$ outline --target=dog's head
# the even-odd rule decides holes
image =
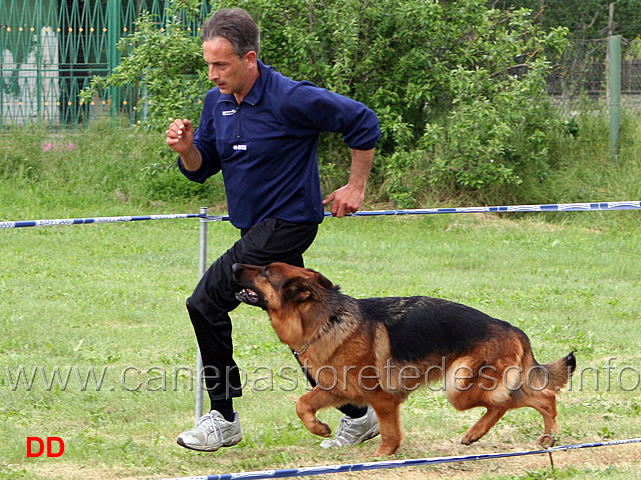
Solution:
[[[306,337],[310,329],[316,327],[311,325],[309,320],[317,316],[312,313],[316,306],[320,304],[326,292],[334,288],[333,283],[321,274],[312,270],[293,266],[278,262],[265,266],[260,266],[241,264],[233,264],[233,277],[242,289],[235,295],[238,300],[249,305],[261,307],[269,314],[273,326],[281,341],[290,345],[296,344]]]

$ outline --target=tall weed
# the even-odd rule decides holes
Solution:
[[[0,215],[5,216],[11,205],[32,206],[35,214],[54,210],[63,212],[91,206],[112,207],[117,208],[123,205],[136,208],[185,205],[191,202],[224,203],[224,194],[219,179],[200,185],[189,181],[180,174],[175,164],[168,165],[164,138],[158,134],[121,126],[106,120],[92,124],[87,130],[52,132],[36,126],[18,130],[11,130],[0,137],[3,154],[0,158],[0,176],[3,180],[0,195],[7,198],[2,202],[5,212]],[[89,209],[95,213],[96,207]]]
[[[192,207],[202,205],[224,206],[225,196],[221,175],[217,175],[202,185],[189,181],[180,174],[161,134],[104,121],[95,123],[85,130],[53,132],[37,126],[8,130],[0,135],[0,216],[4,218],[27,215],[63,214],[74,211],[89,215],[108,210],[122,212],[122,206],[145,209]],[[519,166],[520,183],[508,185],[488,185],[477,190],[460,190],[454,182],[433,182],[435,159],[452,153],[438,140],[447,132],[435,124],[430,131],[435,140],[423,150],[399,150],[391,156],[378,156],[371,176],[366,205],[385,203],[408,208],[441,205],[502,204],[528,204],[635,200],[641,200],[641,114],[628,112],[623,116],[619,156],[613,159],[609,147],[609,120],[607,112],[587,104],[581,112],[550,129],[539,148],[548,155],[548,162],[524,161]],[[324,190],[328,192],[345,182],[347,171],[332,161],[338,155],[349,155],[345,148],[336,151],[334,142],[322,142],[320,155]],[[555,215],[549,217],[556,219],[580,218],[589,222],[588,216]],[[638,215],[624,215],[625,221],[639,224]],[[618,222],[618,215],[609,212],[607,217]]]
[[[577,129],[571,134],[566,131],[557,131],[549,140],[551,154],[554,159],[553,167],[541,181],[529,176],[523,186],[524,199],[534,203],[593,202],[609,201],[639,200],[641,196],[641,186],[638,178],[641,173],[641,117],[638,113],[628,112],[623,118],[620,135],[621,140],[618,156],[612,157],[609,144],[609,117],[605,110],[585,109],[571,120]]]

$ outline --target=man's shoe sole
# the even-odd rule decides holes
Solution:
[[[188,449],[192,450],[197,451],[212,453],[220,449],[220,448],[233,446],[237,444],[242,440],[242,436],[236,441],[232,441],[215,448],[198,448],[185,444],[181,437],[178,438],[176,443],[181,446]]]

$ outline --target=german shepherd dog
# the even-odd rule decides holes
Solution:
[[[538,364],[533,355],[529,340],[524,332],[508,323],[491,317],[471,307],[441,299],[425,297],[355,299],[344,294],[320,273],[282,263],[274,263],[267,266],[234,264],[233,277],[242,289],[236,296],[239,301],[263,308],[269,315],[272,325],[280,340],[291,348],[308,374],[316,383],[313,389],[299,398],[296,405],[297,414],[310,432],[327,438],[332,431],[315,417],[319,409],[347,404],[371,405],[377,415],[382,441],[375,456],[392,455],[401,444],[400,405],[412,391],[421,386],[442,379],[448,401],[459,411],[484,406],[488,411],[463,435],[462,444],[469,445],[480,439],[510,408],[531,407],[540,412],[544,420],[544,436],[557,431],[556,392],[567,383],[577,365],[573,353],[550,364]]]

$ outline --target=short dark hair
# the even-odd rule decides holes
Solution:
[[[260,45],[260,32],[256,24],[250,15],[246,10],[239,8],[219,9],[203,23],[202,29],[201,40],[204,42],[219,36],[228,40],[232,45],[236,54],[241,58],[250,51],[255,51],[258,57]]]

